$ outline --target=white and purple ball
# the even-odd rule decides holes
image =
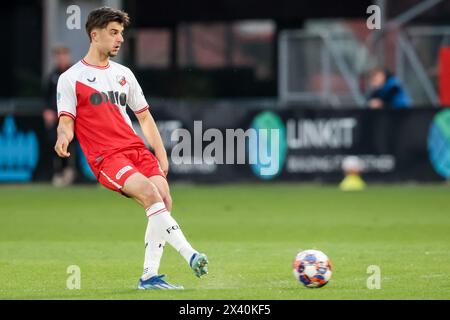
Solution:
[[[332,272],[332,266],[331,262],[327,256],[322,252],[318,250],[314,250],[310,249],[298,253],[294,260],[293,265],[293,272],[295,279],[305,286],[309,288],[318,288],[322,287],[328,283],[331,278]]]

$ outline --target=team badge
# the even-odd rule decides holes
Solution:
[[[116,75],[117,82],[122,86],[124,86],[127,82],[124,76],[122,76],[118,75],[117,77]]]

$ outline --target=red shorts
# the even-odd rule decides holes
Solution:
[[[100,164],[98,168],[98,181],[107,188],[117,192],[122,193],[121,189],[122,189],[126,180],[134,173],[139,172],[147,177],[158,175],[162,176],[166,178],[164,173],[161,168],[157,159],[147,148],[136,148],[134,149],[126,150],[112,155],[104,159]]]

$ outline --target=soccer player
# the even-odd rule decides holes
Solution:
[[[68,147],[75,134],[92,170],[100,183],[106,187],[133,199],[144,208],[148,221],[145,237],[144,271],[138,282],[137,289],[183,289],[183,287],[166,282],[158,272],[164,246],[166,242],[173,246],[185,259],[198,278],[207,273],[208,260],[205,254],[200,253],[191,246],[171,214],[172,201],[166,176],[169,170],[167,155],[158,130],[140,86],[130,69],[109,59],[117,55],[124,40],[123,30],[129,23],[129,17],[125,12],[107,7],[103,7],[90,12],[85,26],[90,40],[90,47],[85,57],[70,68],[60,76],[57,87],[57,103],[59,120],[55,150],[60,157],[69,157]],[[134,131],[126,111],[127,106],[133,111],[138,120],[144,135],[154,151],[154,155],[147,149],[143,141]]]

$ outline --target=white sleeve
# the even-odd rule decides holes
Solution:
[[[69,116],[75,120],[76,116],[76,109],[77,101],[75,91],[75,85],[69,80],[65,74],[63,74],[58,78],[57,89],[57,101],[58,117],[65,115]]]
[[[141,113],[149,108],[148,104],[146,100],[143,92],[140,85],[139,84],[133,73],[131,71],[129,72],[130,76],[129,83],[130,87],[127,102],[128,105],[135,114]]]

